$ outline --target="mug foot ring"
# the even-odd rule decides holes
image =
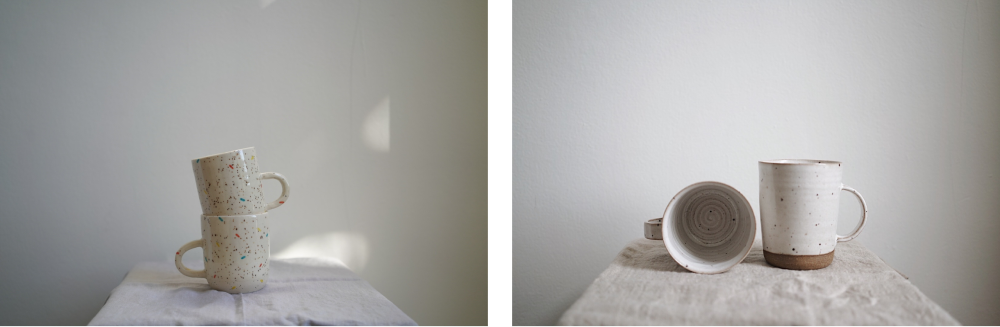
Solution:
[[[826,254],[814,255],[792,255],[773,253],[765,250],[764,253],[765,260],[771,265],[781,268],[796,270],[812,270],[824,268],[828,266],[832,263],[834,256],[834,250]]]

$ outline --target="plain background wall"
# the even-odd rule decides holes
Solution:
[[[676,1],[514,2],[513,12],[513,324],[553,324],[630,240],[642,237],[643,221],[661,216],[670,198],[686,185],[703,180],[718,180],[738,188],[758,210],[757,160],[781,158],[837,159],[845,163],[844,183],[861,191],[870,207],[869,222],[859,239],[964,324],[1000,324],[1000,141],[1000,1],[744,1],[734,2]],[[840,233],[850,231],[861,213],[857,202],[845,194],[841,207]]]
[[[261,170],[283,173],[292,187],[287,204],[273,211],[272,254],[288,251],[298,241],[300,253],[339,254],[366,280],[419,324],[487,324],[487,14],[485,2],[461,1],[275,1],[0,1],[0,261],[0,324],[87,324],[130,268],[139,261],[170,260],[181,245],[200,236],[198,204],[190,159],[255,145]],[[266,180],[265,197],[277,199],[279,183]]]

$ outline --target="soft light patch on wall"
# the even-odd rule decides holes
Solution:
[[[263,9],[277,1],[278,0],[259,0],[259,4],[261,9]]]
[[[366,266],[369,254],[369,245],[366,237],[360,233],[348,232],[332,232],[330,233],[310,235],[299,239],[283,250],[272,256],[277,259],[311,257],[332,257],[340,260],[355,272],[360,273]]]
[[[366,146],[377,152],[390,152],[390,97],[386,96],[377,104],[373,107],[364,120],[362,127],[362,138]]]

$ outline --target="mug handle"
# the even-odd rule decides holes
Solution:
[[[663,218],[656,218],[646,221],[644,225],[644,234],[646,239],[655,240],[663,240],[662,232],[662,228]]]
[[[202,241],[204,241],[200,239],[198,240],[192,241],[182,246],[175,256],[175,264],[180,273],[184,275],[189,277],[200,278],[207,278],[207,274],[205,270],[192,270],[183,265],[182,260],[183,254],[190,250],[194,248],[202,247]]]
[[[261,179],[274,179],[280,182],[282,187],[282,191],[280,197],[276,200],[268,204],[265,210],[266,211],[276,208],[284,204],[289,196],[290,190],[289,186],[284,176],[278,173],[271,172],[261,173]]]
[[[861,219],[851,234],[847,236],[843,236],[837,235],[837,242],[844,242],[851,241],[859,235],[865,224],[867,219],[867,214],[868,210],[864,199],[860,193],[856,190],[848,186],[842,184],[840,189],[853,193],[860,201],[862,206],[863,212]]]

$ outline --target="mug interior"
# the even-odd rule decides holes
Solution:
[[[689,186],[678,193],[668,206],[664,214],[663,238],[668,251],[677,263],[689,270],[700,273],[721,273],[733,267],[745,258],[753,244],[756,232],[756,221],[751,205],[740,192],[728,185],[716,182],[701,182]]]
[[[779,159],[775,160],[765,160],[759,161],[760,163],[771,164],[796,165],[805,165],[828,164],[842,164],[838,161],[828,160],[802,159]]]

